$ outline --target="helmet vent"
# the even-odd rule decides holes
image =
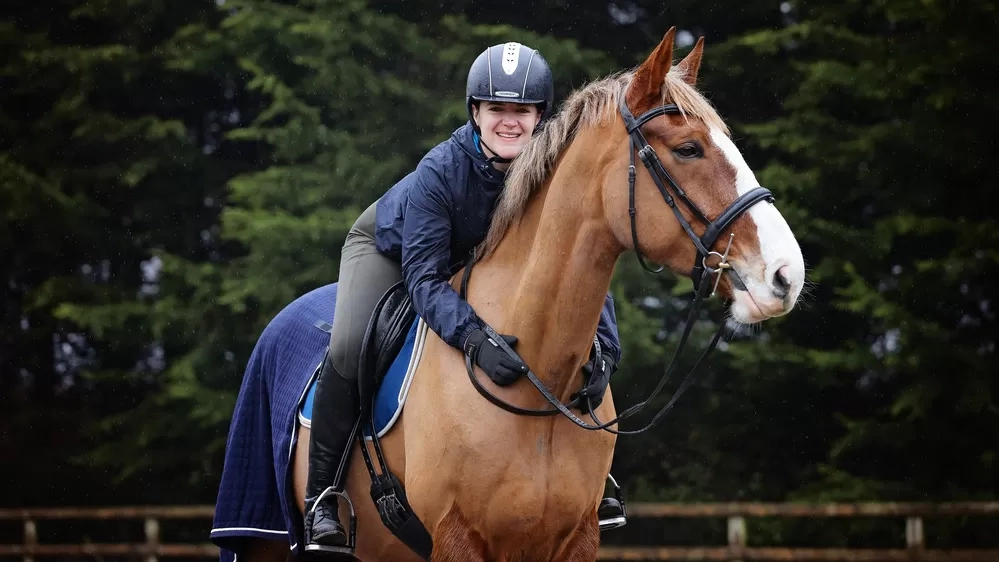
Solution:
[[[515,42],[511,42],[504,45],[502,64],[502,70],[508,75],[512,75],[517,69],[519,60],[520,48],[520,44]]]

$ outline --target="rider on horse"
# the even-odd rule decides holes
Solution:
[[[415,311],[442,340],[465,353],[498,385],[512,385],[528,368],[492,343],[473,309],[449,284],[450,278],[486,235],[496,202],[503,189],[506,170],[536,130],[553,112],[554,87],[551,69],[538,51],[514,42],[489,47],[475,59],[468,72],[466,98],[469,121],[424,157],[418,166],[362,213],[347,235],[341,254],[336,310],[332,324],[329,349],[318,380],[312,417],[308,480],[306,489],[304,538],[306,551],[350,553],[347,532],[339,520],[337,495],[329,491],[341,491],[359,419],[359,349],[375,305],[389,288],[404,279]],[[587,371],[606,364],[604,380],[614,371],[621,354],[612,297],[608,293],[597,331],[603,361],[591,356]],[[511,348],[517,344],[517,337],[502,335]],[[591,397],[594,408],[602,398],[601,394]]]

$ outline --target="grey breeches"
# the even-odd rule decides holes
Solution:
[[[341,255],[336,305],[330,338],[331,359],[336,370],[345,378],[354,380],[358,377],[359,359],[363,339],[374,308],[386,291],[402,279],[400,264],[379,253],[375,245],[375,204],[371,204],[358,218],[347,235]]]

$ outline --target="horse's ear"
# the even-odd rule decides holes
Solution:
[[[627,97],[628,105],[634,108],[646,100],[659,97],[667,74],[672,66],[672,57],[676,30],[675,26],[669,29],[658,46],[647,58],[636,71],[628,91]]]
[[[681,62],[677,64],[684,81],[691,86],[695,86],[699,69],[701,63],[703,52],[704,38],[700,37],[697,41],[694,47]]]

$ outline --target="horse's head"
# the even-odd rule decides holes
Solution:
[[[675,67],[671,65],[675,29],[670,29],[660,44],[634,73],[620,106],[626,129],[633,129],[630,139],[622,144],[618,134],[612,137],[623,146],[610,148],[613,160],[601,196],[609,224],[620,243],[682,275],[691,275],[696,285],[704,276],[713,286],[716,281],[711,269],[722,263],[722,277],[716,291],[732,300],[731,316],[739,322],[754,323],[789,312],[796,303],[804,282],[804,260],[795,236],[765,190],[759,189],[757,179],[729,135],[728,129],[711,105],[694,87],[703,50],[703,40]],[[622,189],[621,172],[634,162],[634,216],[630,212],[630,190]]]

